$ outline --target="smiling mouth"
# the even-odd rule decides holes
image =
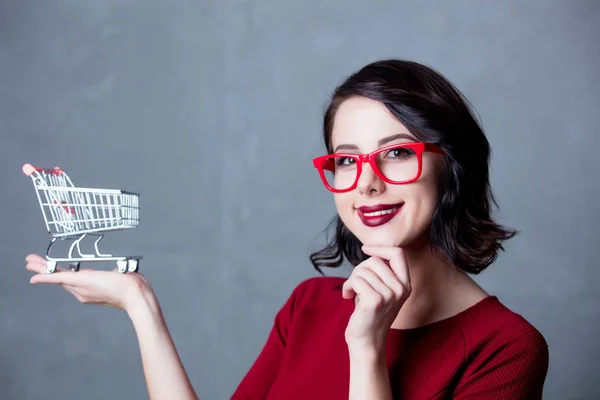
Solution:
[[[386,205],[381,205],[370,207],[360,207],[356,210],[363,224],[369,227],[374,227],[382,225],[388,222],[396,216],[400,211],[404,203],[400,203],[396,204]]]
[[[362,214],[366,217],[371,217],[383,215],[392,213],[401,207],[392,207],[392,208],[379,211],[364,213]]]

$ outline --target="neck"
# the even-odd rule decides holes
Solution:
[[[407,260],[411,282],[411,294],[403,306],[392,327],[401,329],[419,326],[432,322],[445,312],[444,307],[448,306],[450,298],[453,292],[452,287],[464,281],[466,275],[461,272],[440,254],[440,252],[432,249],[428,242],[417,246],[412,246],[403,250]]]

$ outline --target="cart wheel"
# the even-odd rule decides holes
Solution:
[[[138,272],[139,268],[139,260],[135,259],[131,259],[129,260],[128,261],[128,272]]]
[[[118,271],[118,272],[122,273],[126,273],[127,271],[127,261],[125,260],[119,260],[121,261],[117,261]]]
[[[56,267],[57,263],[56,261],[47,261],[46,272],[49,273],[53,273],[56,271]]]
[[[74,272],[75,272],[79,271],[80,267],[80,262],[74,262],[69,264],[69,269]]]

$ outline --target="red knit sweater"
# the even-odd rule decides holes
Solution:
[[[394,399],[408,400],[413,399],[541,399],[549,361],[548,346],[542,335],[522,317],[506,308],[495,296],[490,296],[455,316],[414,329],[390,329],[387,346],[387,362]],[[343,299],[336,287],[344,282],[344,278],[318,277],[308,279],[297,286],[285,304],[276,315],[274,325],[263,349],[233,395],[233,400],[250,399],[289,400],[348,399],[349,379],[349,356],[344,334],[349,319],[354,309],[354,302]]]

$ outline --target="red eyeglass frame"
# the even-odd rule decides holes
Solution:
[[[370,153],[365,154],[347,153],[333,153],[317,157],[313,159],[313,166],[317,169],[324,184],[329,191],[336,193],[342,193],[350,191],[356,188],[362,172],[363,164],[367,161],[375,173],[379,178],[385,182],[392,184],[406,184],[416,181],[421,176],[422,170],[422,154],[425,152],[431,152],[436,154],[445,155],[445,152],[435,144],[422,142],[405,143],[389,145],[378,149]],[[415,151],[418,161],[418,171],[415,178],[404,181],[393,181],[385,177],[380,171],[375,158],[382,152],[398,147],[409,148]],[[343,157],[352,158],[356,161],[357,167],[357,174],[356,179],[352,185],[346,189],[336,189],[330,186],[325,175],[325,170],[335,172],[335,167],[332,161],[328,159],[334,157]]]

